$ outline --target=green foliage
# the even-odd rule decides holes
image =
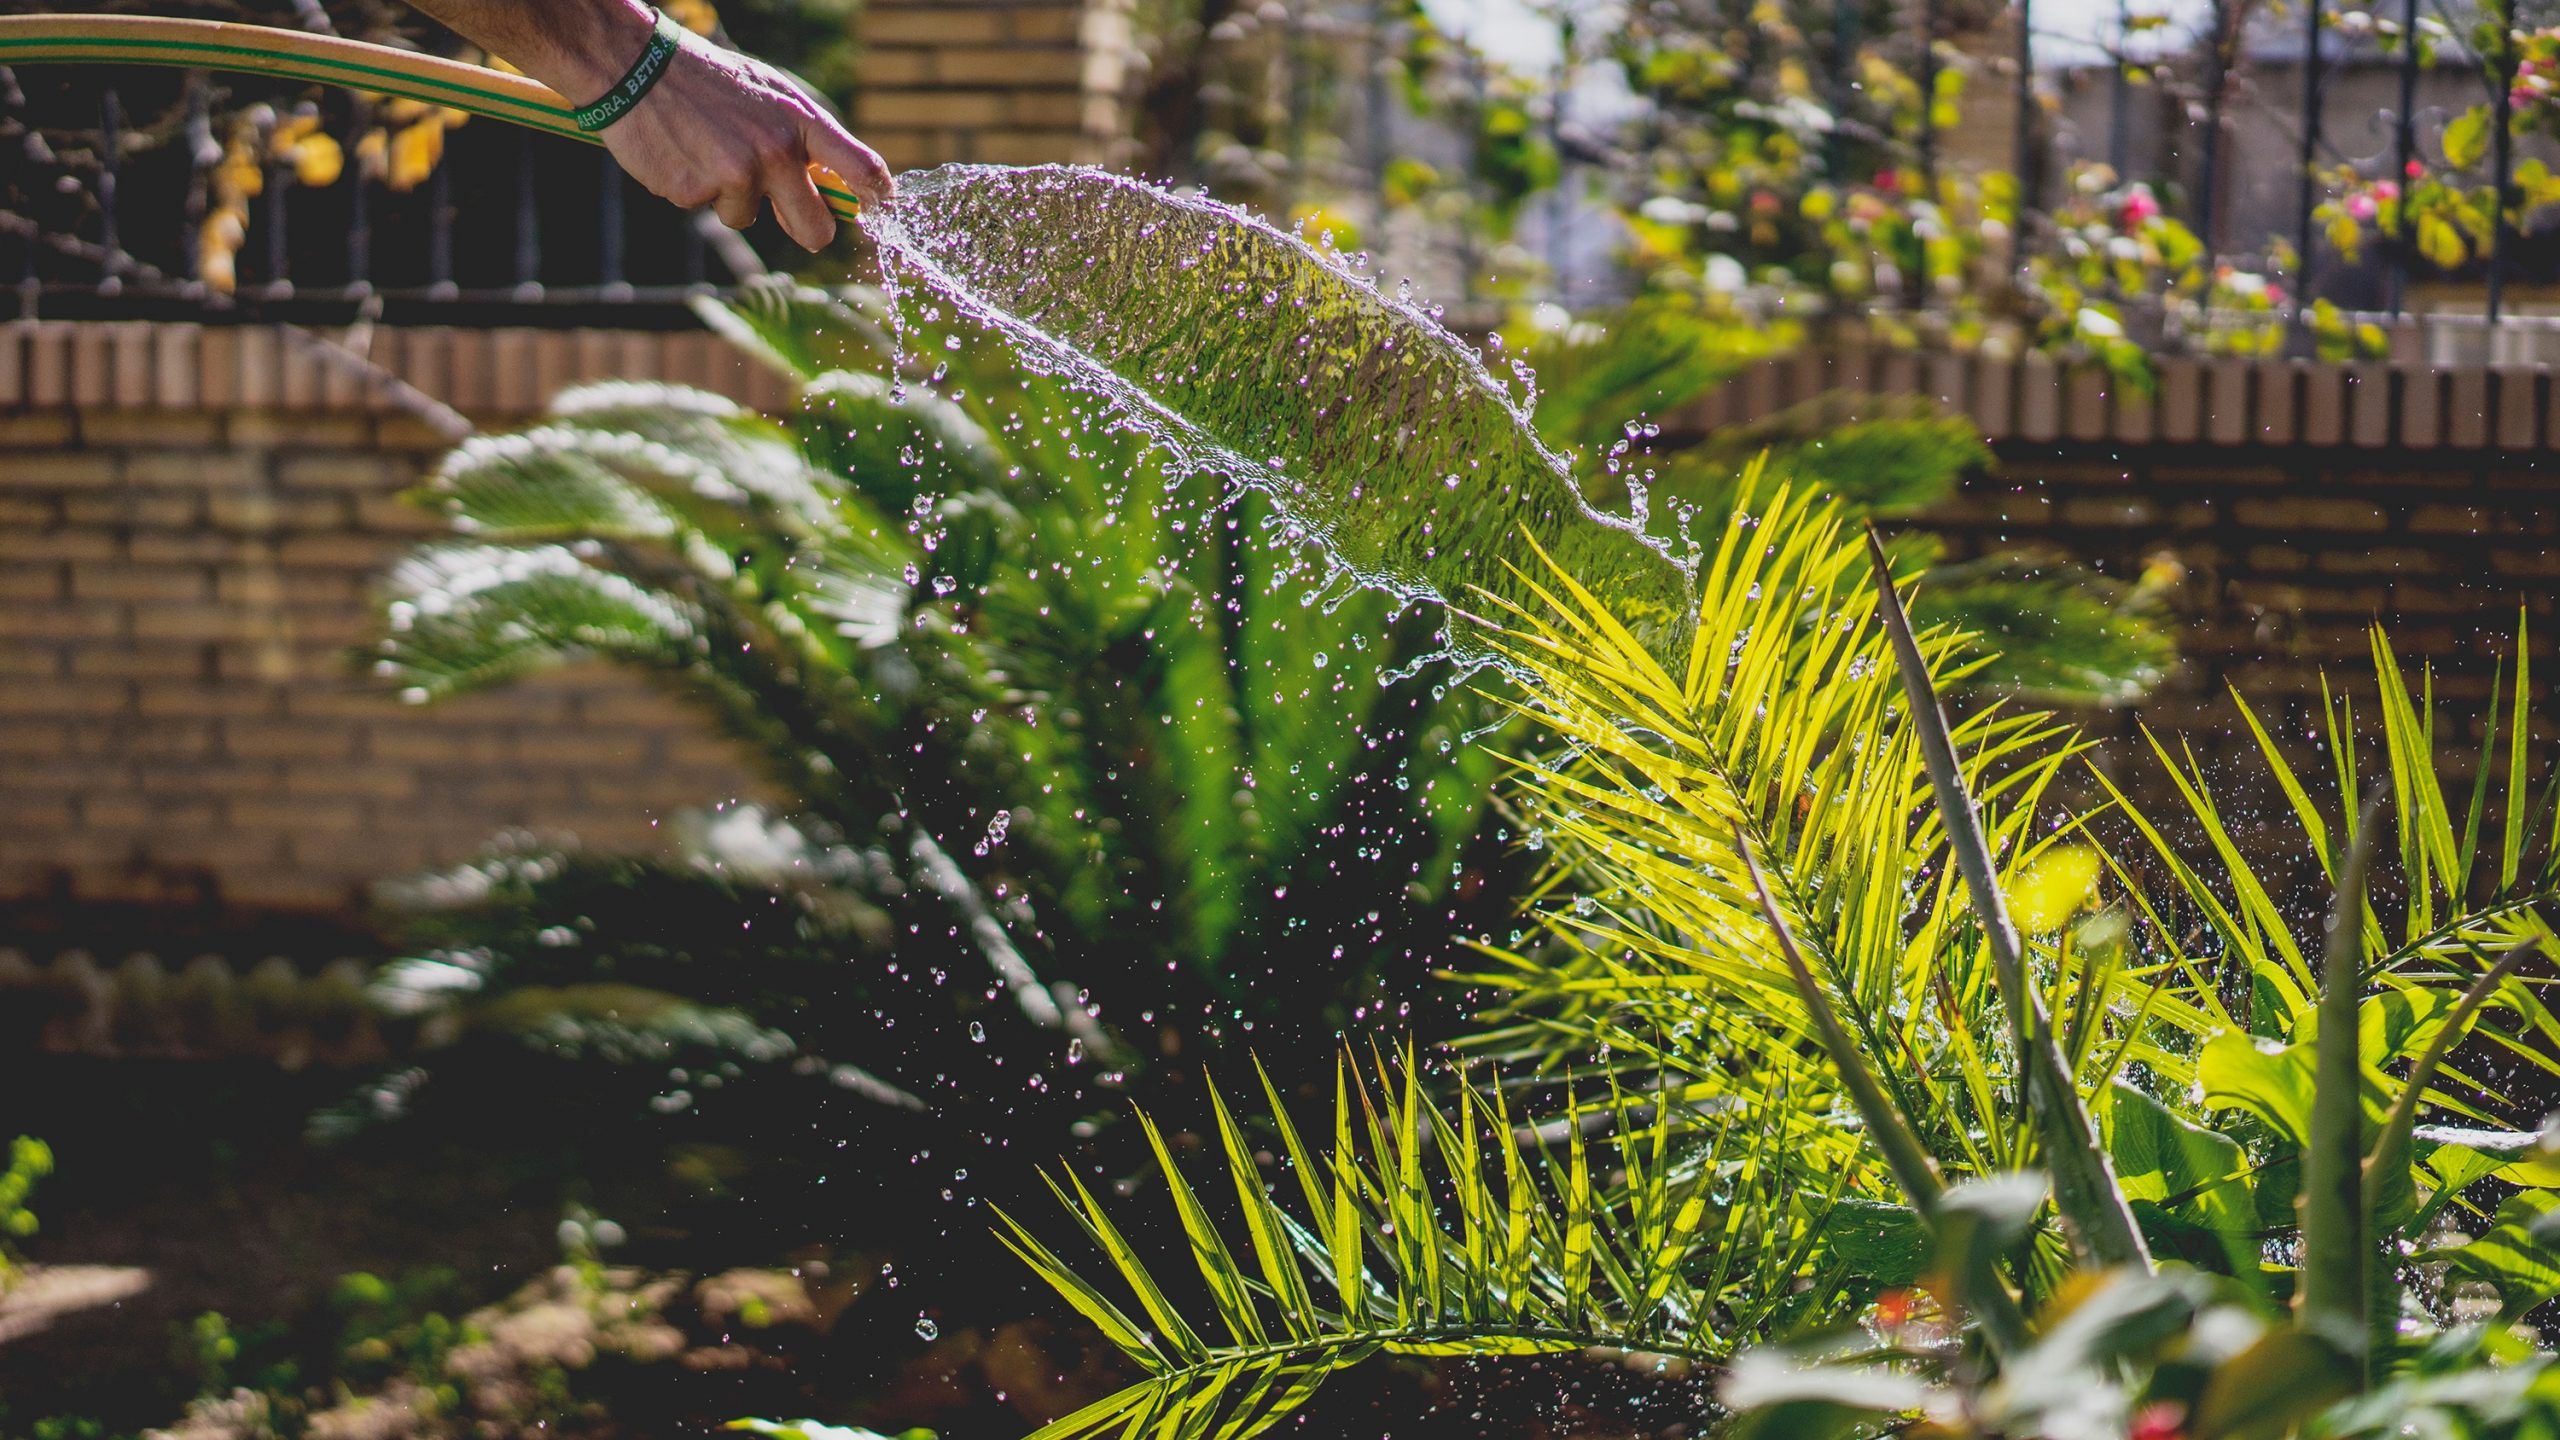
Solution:
[[[1034,1268],[1131,1356],[1148,1378],[1046,1433],[1252,1434],[1424,1315],[1456,1321],[1430,1343],[1468,1354],[1519,1346],[1505,1303],[1526,1303],[1540,1343],[1734,1359],[1724,1397],[1741,1435],[1842,1435],[1923,1421],[1942,1436],[2365,1434],[2417,1415],[2503,1426],[2544,1401],[2541,1361],[2498,1339],[2473,1355],[2519,1364],[2447,1377],[2443,1351],[2473,1342],[2385,1257],[2441,1266],[2512,1318],[2560,1289],[2560,1234],[2534,1134],[2478,1126],[2497,1104],[2456,1046],[2547,1050],[2552,1018],[2518,967],[2551,936],[2540,905],[2555,822],[2521,749],[2489,739],[2467,821],[2443,803],[2432,706],[2412,697],[2380,643],[2384,810],[2342,827],[2268,754],[2326,863],[2346,866],[2346,833],[2363,836],[2373,882],[2341,872],[2326,1003],[2298,938],[2194,779],[2180,775],[2222,870],[2194,869],[2119,795],[2130,847],[2101,846],[2098,813],[2054,815],[2046,797],[2079,750],[2066,731],[2034,713],[1982,710],[1942,723],[1936,690],[1977,664],[1960,632],[1908,629],[1826,501],[1750,488],[1702,568],[1696,634],[1666,659],[1558,569],[1499,642],[1558,754],[1514,761],[1535,842],[1551,857],[1550,902],[1466,984],[1497,999],[1470,1050],[1545,1088],[1544,1113],[1510,1119],[1521,1084],[1462,1083],[1436,1101],[1410,1070],[1344,1086],[1332,1152],[1312,1152],[1267,1094],[1305,1208],[1284,1207],[1222,1104],[1217,1120],[1251,1248],[1230,1244],[1165,1147],[1157,1158],[1226,1339],[1208,1342],[1081,1184],[1061,1193],[1134,1311],[1013,1228]],[[2493,1172],[2527,1188],[2476,1241],[2420,1243]],[[2339,757],[2341,800],[2360,794],[2352,726]],[[2474,1129],[2413,1125],[2424,1107],[2474,1120]],[[1632,1247],[1575,1240],[1585,1205],[1592,1235],[1633,1234]]]
[[[1151,438],[1181,467],[1268,499],[1282,526],[1313,541],[1342,581],[1473,614],[1479,594],[1518,600],[1514,571],[1531,569],[1530,546],[1543,547],[1612,596],[1635,624],[1668,631],[1684,621],[1683,575],[1626,525],[1596,522],[1582,477],[1520,420],[1520,399],[1407,295],[1386,293],[1353,263],[1208,202],[1088,169],[951,167],[904,186],[885,241],[895,260],[968,314],[986,319],[1045,373],[1067,377],[1083,392],[1086,411]],[[1483,659],[1474,624],[1454,624],[1448,639],[1462,659]]]
[[[741,1270],[705,1277],[604,1264],[614,1227],[579,1210],[561,1228],[564,1264],[545,1268],[494,1304],[466,1305],[468,1286],[449,1270],[429,1269],[387,1277],[363,1272],[341,1275],[315,1315],[238,1332],[220,1314],[201,1315],[179,1338],[177,1362],[200,1378],[200,1396],[168,1433],[236,1440],[363,1433],[437,1440],[506,1435],[602,1435],[627,1433],[636,1415],[686,1433],[704,1433],[703,1406],[712,1414],[737,1400],[735,1372],[705,1371],[699,1359],[711,1346],[763,1369],[815,1338],[825,1319],[796,1274]],[[924,1431],[893,1440],[931,1440]]]
[[[20,1273],[22,1262],[14,1243],[35,1236],[40,1224],[29,1203],[37,1183],[53,1172],[53,1158],[50,1148],[37,1138],[21,1135],[10,1144],[7,1167],[0,1169],[0,1290],[4,1290]]]
[[[895,377],[876,297],[771,286],[712,313],[720,328],[800,385],[791,414],[769,421],[697,391],[609,384],[569,392],[533,430],[467,442],[422,492],[466,537],[424,545],[392,575],[379,673],[414,699],[438,700],[586,656],[653,674],[743,740],[785,800],[772,816],[735,812],[685,825],[671,862],[587,857],[519,844],[396,895],[417,953],[385,974],[386,992],[433,1034],[504,1052],[604,1055],[654,1090],[668,1067],[701,1062],[767,1077],[819,1076],[896,1105],[966,1090],[948,1062],[966,1023],[1030,1068],[1139,1059],[1090,1012],[1204,1026],[1211,1006],[1272,1036],[1327,1029],[1374,979],[1443,943],[1452,891],[1500,870],[1477,840],[1494,759],[1456,740],[1489,719],[1482,704],[1425,676],[1389,680],[1436,646],[1429,619],[1363,593],[1317,609],[1301,603],[1325,577],[1292,552],[1243,540],[1275,512],[1202,476],[1167,477],[1140,436],[1081,425],[1091,402],[988,357],[967,330],[909,330],[906,341],[940,366],[940,394]]]
[[[1330,1376],[1376,1356],[1513,1356],[1603,1348],[1713,1360],[1728,1357],[1737,1339],[1843,1303],[1835,1287],[1792,1285],[1811,1226],[1840,1199],[1839,1183],[1800,1175],[1776,1157],[1792,1138],[1739,1109],[1690,1112],[1670,1100],[1641,1101],[1613,1087],[1592,1101],[1611,1137],[1597,1154],[1576,1124],[1553,1136],[1516,1127],[1500,1086],[1460,1087],[1445,1105],[1424,1090],[1425,1073],[1408,1054],[1400,1064],[1346,1062],[1336,1076],[1329,1145],[1294,1126],[1267,1076],[1262,1088],[1282,1157],[1266,1164],[1220,1096],[1212,1095],[1218,1143],[1249,1247],[1230,1247],[1153,1122],[1140,1118],[1217,1326],[1192,1325],[1083,1181],[1069,1174],[1051,1186],[1108,1267],[1104,1285],[1087,1279],[1009,1215],[1003,1217],[1013,1249],[1137,1366],[1146,1379],[1040,1431],[1042,1440],[1139,1432],[1184,1437],[1254,1433],[1287,1418]],[[1686,1263],[1710,1235],[1721,1239],[1714,1267]]]
[[[1757,359],[1793,343],[1789,332],[1752,327],[1693,303],[1654,297],[1613,315],[1545,331],[1516,326],[1507,334],[1544,381],[1534,414],[1548,440],[1579,453],[1603,472],[1589,481],[1594,502],[1614,506],[1637,500],[1655,536],[1677,547],[1714,530],[1735,507],[1744,476],[1758,467],[1769,475],[1837,498],[1861,517],[1911,518],[1952,497],[1964,476],[1990,470],[1995,459],[1972,422],[1921,397],[1879,397],[1833,392],[1753,424],[1718,430],[1700,442],[1657,453],[1649,443],[1660,426],[1628,416],[1671,416]],[[1934,537],[1912,533],[1895,541],[1904,560],[1932,562],[1911,603],[1917,615],[1976,636],[1990,659],[1964,682],[2047,704],[2120,705],[2138,699],[2166,678],[2177,658],[2151,586],[2115,582],[2063,557],[2013,549],[1952,563]]]
[[[2378,736],[2358,725],[2353,700],[2326,689],[2309,738],[2326,761],[2325,774],[2299,770],[2292,750],[2241,694],[2231,696],[2307,853],[2335,882],[2362,826],[2354,819],[2367,784],[2381,792],[2392,844],[2377,857],[2392,905],[2368,898],[2355,908],[2366,979],[2402,1006],[2404,1045],[2421,1045],[2434,1031],[2419,1019],[2450,1006],[2462,987],[2444,982],[2485,972],[2502,952],[2552,940],[2548,907],[2560,897],[2560,790],[2535,777],[2530,738],[2528,636],[2519,623],[2514,676],[2501,682],[2485,707],[2480,744],[2447,754],[2459,733],[2437,710],[2431,677],[2421,670],[2414,685],[2381,629],[2371,639],[2381,724]],[[2206,842],[2195,861],[2121,791],[2111,792],[2140,840],[2124,861],[2154,865],[2173,878],[2176,908],[2152,905],[2134,892],[2167,962],[2198,979],[2218,964],[2224,986],[2197,990],[2221,1028],[2257,1037],[2282,1037],[2304,1028],[2317,988],[2307,942],[2278,900],[2285,881],[2260,871],[2197,758],[2154,735],[2149,744],[2184,803],[2182,817]],[[2498,987],[2479,1038],[2543,1074],[2560,1073],[2551,1048],[2553,1019],[2525,984]],[[2428,1097],[2462,1115],[2478,1112],[2448,1091]],[[2448,789],[2448,775],[2468,771],[2470,794]]]

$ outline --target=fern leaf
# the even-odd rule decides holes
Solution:
[[[1542,1156],[1540,1183],[1502,1109],[1468,1093],[1444,1107],[1409,1060],[1368,1073],[1346,1063],[1337,1081],[1333,1148],[1316,1154],[1275,1104],[1273,1117],[1307,1213],[1290,1215],[1222,1097],[1214,1097],[1218,1157],[1232,1181],[1252,1244],[1249,1261],[1230,1250],[1154,1122],[1140,1117],[1191,1259],[1231,1344],[1205,1346],[1087,1192],[1071,1179],[1058,1193],[1088,1238],[1099,1246],[1113,1279],[1172,1343],[1160,1347],[1121,1308],[1006,1217],[1008,1244],[1148,1373],[1142,1382],[1038,1432],[1055,1440],[1149,1431],[1242,1439],[1293,1411],[1330,1376],[1383,1352],[1419,1356],[1520,1355],[1603,1347],[1721,1358],[1725,1342],[1696,1333],[1690,1319],[1714,1301],[1688,1290],[1700,1235],[1727,1235],[1730,1210],[1766,1203],[1756,1174],[1666,1164],[1673,1124],[1622,1124],[1613,1133],[1625,1180],[1605,1185],[1577,1124],[1564,1157]],[[1645,1236],[1651,1250],[1631,1267],[1607,1236]],[[1620,1284],[1602,1288],[1594,1276],[1615,1266]]]

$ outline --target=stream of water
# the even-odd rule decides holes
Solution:
[[[1212,472],[1269,495],[1291,537],[1307,541],[1352,581],[1458,612],[1448,631],[1454,659],[1476,663],[1488,658],[1474,616],[1499,621],[1504,604],[1531,604],[1529,585],[1554,586],[1537,549],[1607,600],[1618,615],[1659,636],[1676,636],[1690,612],[1690,572],[1627,519],[1591,507],[1566,460],[1541,442],[1522,406],[1474,350],[1409,297],[1388,294],[1349,260],[1225,205],[1089,168],[952,166],[900,176],[898,203],[867,218],[893,286],[922,288],[1004,336],[1026,365],[1092,395],[1155,442],[1177,469]]]

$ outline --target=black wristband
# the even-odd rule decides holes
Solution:
[[[574,111],[572,117],[579,131],[590,133],[600,132],[627,114],[658,82],[681,47],[682,28],[662,12],[653,8],[654,23],[648,45],[623,78],[595,102]]]

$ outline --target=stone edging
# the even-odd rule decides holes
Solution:
[[[358,350],[337,332],[256,325],[224,326],[155,322],[0,322],[0,411],[43,409],[192,411],[229,408],[314,413],[390,414],[413,407],[397,393],[400,383],[469,416],[500,421],[530,417],[564,386],[599,379],[653,379],[699,386],[760,409],[778,408],[789,400],[788,384],[710,332],[515,328],[375,327]]]

